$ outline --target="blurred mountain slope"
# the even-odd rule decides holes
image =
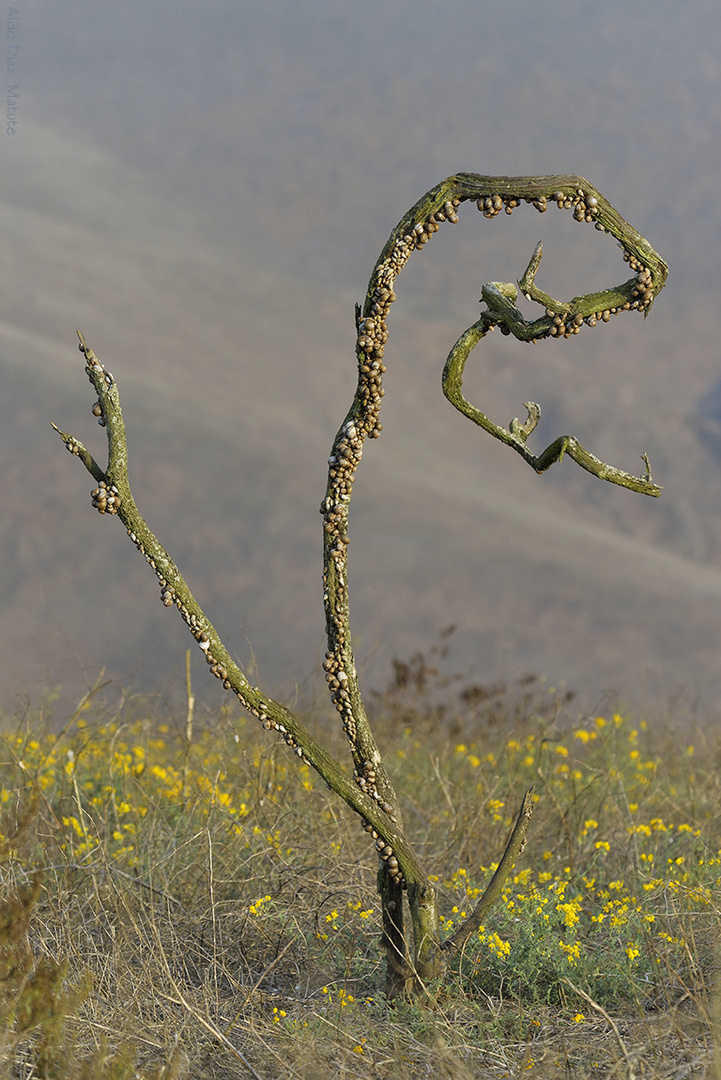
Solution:
[[[322,651],[320,516],[328,449],[354,389],[353,302],[361,299],[375,258],[397,218],[432,184],[455,170],[585,173],[668,260],[672,274],[648,321],[631,315],[562,343],[524,347],[494,334],[469,362],[466,394],[504,424],[531,398],[544,406],[536,447],[567,431],[612,463],[639,472],[645,450],[665,491],[658,502],[603,485],[566,461],[542,478],[451,410],[439,392],[440,371],[449,347],[477,315],[481,282],[519,277],[538,238],[545,242],[540,286],[561,298],[628,277],[614,243],[553,209],[541,217],[528,207],[492,223],[465,207],[458,226],[446,226],[400,278],[391,324],[382,439],[366,451],[351,510],[351,615],[368,683],[384,679],[391,658],[428,645],[448,622],[458,622],[453,662],[475,680],[536,671],[597,697],[609,688],[638,697],[682,686],[706,702],[717,695],[720,518],[717,445],[704,436],[719,378],[716,315],[710,277],[721,221],[713,181],[718,162],[719,14],[701,3],[695,20],[675,20],[671,3],[657,4],[650,22],[617,1],[597,21],[592,5],[516,3],[520,29],[512,34],[500,13],[455,0],[442,18],[431,4],[369,5],[363,16],[314,0],[301,10],[274,2],[255,8],[212,0],[205,6],[131,3],[112,9],[74,0],[29,11],[21,134],[3,149],[0,338],[2,489],[0,599],[10,632],[0,665],[4,701],[59,682],[72,694],[105,663],[113,676],[165,691],[178,676],[188,642],[178,619],[158,605],[155,582],[117,524],[90,514],[90,479],[61,449],[50,419],[103,454],[75,336],[77,326],[118,378],[129,432],[131,480],[139,504],[233,651],[279,693],[307,679]]]

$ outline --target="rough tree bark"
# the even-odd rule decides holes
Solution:
[[[536,456],[526,444],[540,417],[540,406],[528,401],[526,420],[513,419],[508,429],[498,426],[462,396],[463,371],[470,351],[494,327],[525,342],[569,337],[620,312],[634,310],[647,315],[668,274],[667,266],[653,249],[584,178],[578,176],[494,177],[460,172],[427,192],[401,219],[382,250],[371,275],[365,301],[356,307],[358,381],[352,403],[332,443],[325,497],[321,505],[324,527],[324,599],[328,648],[323,666],[333,702],[348,740],[354,771],[352,778],[289,709],[249,683],[191,593],[175,563],[151,531],[134,503],[128,479],[125,431],[116,381],[79,334],[85,369],[98,397],[92,411],[107,430],[109,460],[104,470],[76,438],[56,428],[69,451],[80,459],[96,481],[92,504],[102,514],[117,515],[158,578],[163,605],[177,608],[203,653],[212,673],[268,731],[276,731],[301,761],[311,766],[360,818],[378,853],[378,890],[382,901],[383,941],[387,957],[387,997],[411,992],[442,976],[453,956],[483,924],[523,846],[533,807],[532,789],[525,795],[505,851],[490,884],[469,918],[444,940],[440,934],[437,892],[405,832],[399,799],[391,783],[364,707],[352,649],[347,581],[348,519],[353,483],[366,439],[379,436],[384,350],[388,338],[387,317],[396,297],[393,284],[413,252],[422,249],[444,222],[457,222],[459,205],[474,200],[485,218],[510,213],[525,201],[543,213],[549,203],[573,212],[573,217],[617,238],[633,275],[628,281],[603,291],[557,302],[534,284],[542,254],[539,243],[519,284],[525,297],[542,305],[543,315],[528,322],[515,305],[518,290],[512,283],[490,282],[482,287],[480,318],[462,334],[449,353],[441,380],[446,398],[464,415],[518,452],[540,474],[566,454],[598,478],[656,497],[661,489],[653,483],[646,454],[644,475],[635,476],[606,464],[584,449],[573,436],[561,436]],[[406,929],[405,908],[410,912],[412,935]]]

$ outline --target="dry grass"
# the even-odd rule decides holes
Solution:
[[[444,705],[429,707],[432,668],[421,660],[397,669],[396,684],[374,707],[403,800],[407,826],[444,893],[444,917],[449,926],[472,903],[503,847],[511,814],[530,781],[540,796],[527,850],[493,918],[443,987],[430,987],[426,1000],[389,1008],[384,1001],[373,858],[364,834],[342,804],[309,771],[237,713],[223,710],[186,744],[183,720],[165,725],[136,699],[109,711],[89,702],[57,736],[25,719],[0,741],[0,882],[0,1077],[167,1080],[171,1078],[349,1078],[596,1077],[721,1077],[718,978],[721,742],[696,732],[695,744],[613,713],[561,728],[558,702],[530,683],[514,692],[442,688]]]

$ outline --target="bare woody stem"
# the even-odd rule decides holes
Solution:
[[[527,831],[532,817],[534,806],[534,788],[530,788],[526,793],[516,819],[515,824],[503,855],[487,887],[470,917],[449,937],[443,943],[443,950],[460,949],[483,924],[487,914],[500,897],[506,880],[510,873],[516,860],[522,852],[525,846]]]
[[[460,948],[477,929],[497,897],[522,847],[533,807],[532,792],[527,793],[499,867],[472,915],[443,945],[440,940],[437,893],[404,834],[400,807],[372,732],[360,693],[351,638],[347,575],[349,509],[355,476],[366,438],[377,439],[382,427],[379,420],[389,308],[396,298],[393,284],[413,252],[425,246],[444,221],[457,222],[459,204],[473,199],[486,219],[510,213],[524,201],[543,213],[551,202],[618,239],[634,277],[619,285],[562,303],[542,292],[534,282],[542,254],[538,244],[519,285],[527,298],[543,305],[545,314],[528,323],[515,305],[517,294],[514,284],[490,282],[481,291],[487,309],[453,346],[443,372],[443,391],[455,407],[517,452],[539,473],[567,454],[595,476],[649,495],[658,495],[645,455],[646,475],[638,478],[599,461],[571,436],[562,436],[536,457],[525,445],[540,416],[540,407],[529,401],[526,421],[512,420],[509,430],[498,427],[462,396],[462,373],[471,350],[495,326],[523,341],[569,337],[622,311],[635,310],[647,314],[667,275],[667,266],[653,249],[584,178],[576,176],[493,177],[461,172],[437,185],[410,209],[392,232],[374,267],[363,306],[356,306],[357,389],[330,451],[327,489],[321,508],[324,525],[324,600],[328,646],[324,666],[332,698],[349,741],[356,774],[352,780],[290,710],[252,686],[235,663],[189,589],[174,562],[138,512],[128,482],[125,431],[116,381],[79,334],[86,372],[98,396],[93,411],[108,433],[108,466],[104,471],[77,439],[57,429],[69,451],[79,458],[98,485],[92,492],[93,505],[101,513],[118,516],[159,580],[163,605],[177,607],[202,651],[212,673],[268,731],[276,731],[302,762],[311,766],[360,817],[380,853],[378,885],[382,900],[384,941],[389,959],[388,995],[396,996],[414,975],[425,981],[441,973],[453,948]],[[403,890],[408,894],[414,933],[414,959],[410,959],[403,921]]]
[[[528,413],[524,424],[517,418],[511,421],[508,430],[496,424],[463,396],[462,383],[466,362],[472,350],[494,327],[494,315],[504,319],[502,324],[521,340],[524,328],[528,326],[520,312],[509,302],[501,304],[506,298],[500,290],[514,288],[504,283],[493,283],[482,288],[483,297],[489,304],[489,309],[480,320],[462,334],[449,354],[442,375],[443,392],[456,409],[486,431],[515,450],[538,474],[543,473],[566,454],[588,472],[611,483],[651,496],[658,497],[662,489],[652,481],[648,456],[642,455],[646,468],[644,476],[638,477],[605,463],[584,448],[573,435],[559,437],[537,456],[528,449],[526,441],[537,425],[541,415],[541,406],[534,402],[523,403]]]
[[[492,284],[483,289],[488,311],[462,338],[452,352],[443,375],[444,392],[458,409],[516,450],[540,473],[566,453],[594,475],[648,494],[659,494],[646,461],[646,477],[636,478],[604,464],[583,448],[574,437],[562,437],[536,458],[524,445],[540,416],[540,408],[529,402],[527,424],[514,421],[509,432],[499,428],[466,401],[461,392],[463,366],[473,346],[495,325],[521,339],[534,342],[545,337],[567,338],[578,333],[582,326],[609,321],[612,315],[632,309],[647,313],[666,280],[668,268],[648,242],[619,215],[598,190],[580,176],[495,177],[461,172],[448,178],[425,194],[404,216],[389,237],[374,267],[363,306],[356,309],[358,380],[354,398],[332,445],[325,498],[320,508],[324,519],[324,598],[328,647],[324,664],[331,695],[349,740],[357,784],[370,794],[392,821],[400,818],[398,800],[386,772],[363,705],[351,639],[347,565],[349,541],[348,520],[353,484],[367,438],[376,439],[381,431],[380,414],[388,315],[395,298],[395,281],[413,252],[425,246],[444,222],[457,222],[459,205],[472,199],[488,220],[527,202],[543,213],[550,202],[618,239],[634,277],[616,286],[559,303],[534,284],[543,251],[539,243],[520,283],[526,297],[544,305],[544,315],[528,324],[515,306],[515,286]],[[437,970],[438,921],[435,892],[425,880],[412,878],[400,858],[392,869],[407,887],[413,920],[417,967],[429,974]],[[379,881],[389,883],[381,865]]]
[[[541,291],[534,281],[543,252],[539,243],[520,283],[526,297],[546,306],[543,315],[529,324],[514,305],[516,286],[491,283],[483,288],[488,310],[454,347],[443,374],[444,392],[458,409],[519,452],[539,472],[567,454],[596,475],[649,494],[659,494],[649,475],[638,479],[600,462],[571,436],[559,439],[536,458],[524,445],[541,412],[530,402],[527,424],[514,421],[509,432],[499,427],[467,402],[461,392],[463,366],[473,346],[495,325],[523,340],[536,341],[545,337],[565,338],[577,334],[583,325],[594,325],[622,311],[637,310],[647,314],[656,295],[664,287],[668,268],[648,242],[619,215],[598,190],[580,176],[495,177],[463,172],[448,178],[425,194],[401,219],[382,250],[371,276],[364,304],[356,309],[358,380],[353,401],[334,440],[330,454],[326,494],[320,509],[324,519],[324,598],[328,647],[324,664],[331,695],[350,743],[358,783],[392,819],[400,820],[398,802],[383,765],[363,706],[351,638],[347,567],[349,542],[348,517],[354,480],[366,439],[379,437],[385,347],[389,334],[387,325],[396,280],[413,252],[424,247],[444,221],[457,222],[459,204],[473,199],[485,218],[492,219],[502,211],[509,214],[524,201],[544,213],[550,202],[618,239],[634,277],[616,286],[560,303]]]
[[[224,688],[233,692],[246,710],[260,721],[264,729],[277,732],[301,761],[313,767],[330,787],[383,838],[383,844],[391,844],[414,874],[424,878],[424,872],[403,834],[315,739],[295,714],[251,684],[229,654],[214,627],[200,607],[172,558],[150,529],[135,504],[128,480],[126,435],[118,389],[114,378],[79,333],[80,349],[86,360],[86,372],[99,398],[92,409],[108,433],[108,468],[103,470],[79,440],[53,425],[69,451],[81,460],[98,485],[91,494],[93,505],[101,514],[118,517],[125,526],[130,538],[157,576],[164,606],[177,608],[204,655],[212,674],[222,681]]]
[[[324,666],[333,700],[349,740],[358,782],[390,816],[399,817],[397,799],[388,779],[363,706],[352,647],[347,583],[348,515],[354,480],[367,438],[377,438],[382,428],[379,418],[383,391],[384,351],[388,338],[387,317],[395,298],[394,283],[413,252],[425,246],[444,221],[457,222],[459,204],[473,199],[485,218],[492,219],[504,210],[508,215],[524,201],[544,213],[550,203],[573,212],[573,217],[617,238],[634,277],[618,285],[564,302],[556,301],[536,287],[535,278],[542,257],[539,244],[520,283],[527,298],[545,305],[544,315],[528,323],[515,306],[515,287],[491,283],[483,288],[488,310],[457,342],[444,370],[444,392],[458,409],[519,452],[539,472],[567,454],[595,475],[651,495],[660,492],[648,476],[638,479],[602,463],[570,436],[561,438],[536,458],[524,445],[540,414],[538,406],[529,404],[529,419],[524,425],[516,420],[507,433],[464,400],[461,391],[463,367],[472,347],[495,325],[523,340],[534,341],[548,337],[565,338],[577,334],[582,326],[610,320],[613,314],[634,309],[646,314],[666,280],[668,268],[649,243],[619,215],[598,190],[580,176],[496,177],[460,172],[430,190],[406,213],[391,234],[374,267],[363,306],[356,309],[358,380],[353,401],[332,445],[325,498],[320,508],[324,519],[324,597],[328,646]]]

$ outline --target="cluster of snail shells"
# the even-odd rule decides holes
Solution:
[[[559,190],[550,197],[560,209],[573,209],[573,219],[590,223],[595,221],[595,216],[598,210],[598,200],[595,196],[587,194],[582,188],[578,188],[572,195]],[[600,224],[596,223],[601,228]]]
[[[340,716],[344,730],[349,740],[353,745],[356,735],[356,725],[349,690],[349,681],[348,676],[341,666],[342,662],[338,655],[329,650],[326,654],[323,664],[333,703]],[[334,612],[334,622],[338,642],[339,652],[342,648],[345,640],[342,625],[342,618],[339,612]]]
[[[346,670],[347,662],[343,657],[346,638],[347,608],[347,591],[345,575],[346,549],[349,543],[347,532],[347,516],[356,468],[362,456],[363,440],[361,420],[348,419],[338,434],[329,462],[330,491],[319,508],[323,515],[328,556],[335,569],[334,595],[331,601],[328,583],[328,569],[324,570],[324,603],[331,608],[328,613],[333,629],[333,650],[327,652],[323,665],[335,707],[340,715],[345,732],[352,743],[355,738],[356,730],[349,690],[349,677]],[[376,431],[374,418],[370,432]]]
[[[594,315],[584,320],[583,316],[579,314],[572,316],[566,316],[555,314],[548,309],[546,314],[553,315],[553,323],[549,332],[549,336],[554,337],[562,337],[567,338],[573,335],[578,334],[585,320],[587,325],[593,326],[596,325],[597,317]],[[598,318],[602,318],[606,313],[599,313]],[[610,317],[609,313],[605,321]]]
[[[311,764],[300,745],[299,746],[294,737],[283,724],[276,721],[267,715],[262,708],[255,708],[251,705],[243,700],[242,694],[236,691],[237,695],[246,709],[260,721],[264,731],[277,731],[288,746],[304,764],[309,765]]]
[[[356,395],[358,406],[356,415],[345,422],[335,442],[329,460],[329,493],[320,508],[323,515],[328,557],[335,566],[335,593],[331,602],[326,571],[324,578],[324,604],[330,605],[329,618],[334,631],[333,649],[326,654],[324,667],[332,698],[348,738],[353,742],[357,734],[348,685],[347,663],[343,658],[347,612],[345,573],[348,543],[347,522],[348,505],[365,437],[377,439],[383,429],[378,417],[383,396],[382,377],[387,370],[381,359],[388,339],[387,320],[391,305],[395,301],[394,282],[413,250],[422,248],[445,221],[457,222],[460,200],[448,200],[428,220],[408,225],[406,230],[396,241],[389,255],[376,267],[374,284],[365,315],[357,324],[359,379]],[[374,785],[368,784],[370,794]]]
[[[266,714],[262,708],[255,708],[244,700],[242,694],[236,690],[235,692],[248,712],[259,720],[264,730],[278,732],[286,743],[301,760],[304,764],[308,765],[312,764],[306,756],[301,746],[299,746],[294,737],[283,724],[276,721]]]
[[[385,864],[391,877],[393,877],[400,888],[407,889],[407,884],[399,868],[398,860],[394,854],[392,846],[388,844],[379,834],[375,828],[363,818],[361,822],[363,828],[375,841],[375,845],[379,856]]]
[[[376,786],[376,772],[373,763],[369,761],[365,761],[361,766],[360,770],[356,769],[354,776],[354,780],[365,794],[369,796],[377,803],[379,807],[388,817],[393,824],[397,823],[397,819],[394,814],[392,805],[384,800],[381,795]]]
[[[358,776],[357,779],[359,785],[363,790],[368,785],[374,788],[376,780],[376,773],[374,765],[370,760],[363,763],[363,774]]]
[[[476,205],[485,218],[491,219],[497,216],[505,209],[506,214],[510,215],[519,204],[519,200],[512,196],[502,196],[498,193],[478,198]],[[537,208],[542,211],[546,209],[544,200],[543,205],[537,205]]]
[[[579,332],[583,324],[593,327],[600,321],[608,323],[612,316],[628,310],[646,310],[654,300],[653,281],[651,271],[629,252],[624,250],[624,259],[636,273],[636,279],[631,294],[634,299],[623,304],[601,310],[584,317],[578,313],[572,316],[562,315],[546,308],[546,314],[553,317],[553,323],[548,336],[567,338]]]
[[[637,303],[644,307],[648,307],[653,302],[654,296],[652,276],[649,270],[645,267],[641,267],[636,276],[636,283],[631,293],[637,298]],[[633,260],[636,265],[631,267],[634,269],[639,265],[636,260]]]
[[[189,616],[188,621],[191,631],[205,657],[211,673],[217,678],[223,680],[224,687],[228,689],[232,688],[230,682],[227,678],[227,671],[223,665],[212,655],[209,637],[200,627],[194,616]],[[161,588],[164,579],[160,578]],[[174,602],[171,593],[171,597],[170,604]]]
[[[524,200],[541,213],[545,213],[549,199],[546,195],[518,197],[513,195],[495,193],[480,197],[476,203],[478,209],[487,220],[496,217],[503,211],[509,216]],[[596,196],[588,195],[580,187],[574,194],[568,194],[558,190],[549,198],[561,209],[572,209],[575,220],[593,222],[599,205]]]
[[[350,708],[349,687],[349,681],[347,673],[340,666],[341,661],[330,649],[326,654],[323,664],[326,678],[332,698],[339,712],[344,712],[346,708]]]
[[[165,578],[159,575],[158,579],[161,591],[161,600],[164,606],[168,607],[172,606],[175,601],[175,588],[167,582]]]
[[[440,224],[445,221],[458,222],[458,216],[456,212],[461,200],[447,200],[441,209],[431,214],[427,220],[408,224],[405,232],[397,238],[388,256],[376,267],[374,285],[366,315],[357,324],[357,347],[359,355],[359,383],[357,395],[361,405],[361,424],[368,437],[377,438],[383,428],[376,420],[383,395],[382,376],[387,370],[381,361],[388,338],[387,319],[391,304],[395,301],[394,282],[413,251],[422,248],[440,228]]]
[[[101,480],[98,485],[91,493],[92,505],[96,509],[102,514],[117,514],[121,503],[121,498],[115,485],[108,485],[105,480]]]
[[[457,209],[460,204],[460,200],[454,199],[445,202],[442,209],[434,213],[430,220],[440,224],[446,220],[456,224],[458,220]]]
[[[632,301],[626,301],[624,304],[601,310],[585,317],[578,313],[572,316],[555,314],[547,308],[547,314],[553,317],[553,323],[549,332],[549,336],[567,338],[578,333],[584,324],[590,327],[595,327],[600,320],[605,323],[609,322],[612,316],[628,310],[640,310],[649,306],[653,299],[653,291],[650,287],[650,272],[648,276],[648,285],[645,277],[642,283],[638,284],[634,287],[633,295],[639,298]]]
[[[570,200],[570,204],[573,208],[573,215],[575,220],[588,222],[589,223],[593,222],[598,208],[598,201],[595,196],[587,195],[582,189],[578,189],[575,196]],[[567,196],[563,198],[563,208],[569,208],[569,200]],[[562,205],[559,197],[560,193],[556,193],[555,200],[558,206]]]
[[[114,379],[112,373],[106,370],[104,366],[95,354],[90,350],[86,351],[81,343],[78,348],[86,357],[86,372],[91,383],[94,383],[95,378],[102,376],[108,388],[113,385]]]
[[[363,453],[363,444],[362,425],[350,418],[342,427],[334,444],[331,455],[328,460],[331,491],[321,507],[321,511],[326,517],[327,521],[335,521],[335,527],[325,531],[336,532],[347,515],[347,506],[352,492],[355,473]]]
[[[385,345],[389,335],[386,324],[387,315],[390,304],[395,298],[395,294],[388,290],[377,289],[374,295],[373,313],[359,321],[357,344],[359,355],[359,380],[356,394],[361,408],[360,424],[369,437],[374,439],[379,437],[382,427],[378,420],[381,400],[385,393],[382,384],[382,377],[386,370],[382,360]],[[387,292],[386,297],[382,296],[382,292]]]
[[[376,269],[376,293],[384,288],[392,293],[393,283],[414,250],[422,248],[435,233],[443,222],[458,223],[457,209],[461,202],[460,198],[445,201],[442,208],[429,215],[428,219],[413,224],[409,223],[405,232],[397,238],[389,255]]]
[[[545,195],[519,197],[494,193],[480,197],[475,204],[487,219],[496,217],[503,211],[509,215],[524,200],[542,213],[546,211],[549,200],[562,209],[572,209],[575,220],[595,223],[597,230],[606,231],[596,219],[598,208],[598,198],[578,187],[574,192],[555,191],[549,198]],[[602,310],[585,317],[579,314],[565,317],[551,311],[546,312],[553,317],[553,323],[548,336],[566,338],[578,334],[583,324],[593,327],[600,321],[608,322],[613,315],[625,310],[647,308],[653,300],[651,273],[629,252],[624,252],[624,257],[637,272],[637,280],[633,292],[635,299],[622,305]],[[389,260],[378,268],[378,280],[382,283],[384,270],[397,276],[414,248],[422,246],[438,227],[438,222],[446,220],[458,221],[456,210],[461,200],[456,199],[446,203],[443,210],[432,215],[428,222],[417,224],[397,241]],[[367,319],[360,326],[359,347],[376,344],[368,340]],[[377,352],[382,356],[382,346],[388,338],[385,332],[385,338],[381,334],[381,347]],[[510,332],[507,327],[500,326],[504,333]],[[391,280],[386,285],[391,289]]]
[[[382,803],[380,795],[376,787],[376,780],[377,778],[374,766],[371,761],[365,761],[361,766],[360,770],[356,769],[354,776],[354,780],[363,792],[373,798],[385,812],[389,813],[393,810],[390,804]]]
[[[106,426],[106,422],[103,413],[102,405],[99,399],[92,407],[92,411],[93,415],[97,417],[97,423],[102,427]]]
[[[387,319],[391,304],[397,299],[393,288],[395,280],[413,251],[422,248],[440,228],[440,224],[445,221],[458,222],[457,209],[461,200],[446,200],[443,208],[430,215],[427,220],[407,225],[407,231],[396,240],[390,253],[376,268],[374,285],[366,315],[357,324],[357,347],[359,355],[359,382],[357,395],[361,408],[361,415],[358,422],[363,434],[376,439],[383,428],[377,419],[383,395],[382,376],[387,370],[382,360],[388,338]],[[333,455],[338,458],[338,446]]]

